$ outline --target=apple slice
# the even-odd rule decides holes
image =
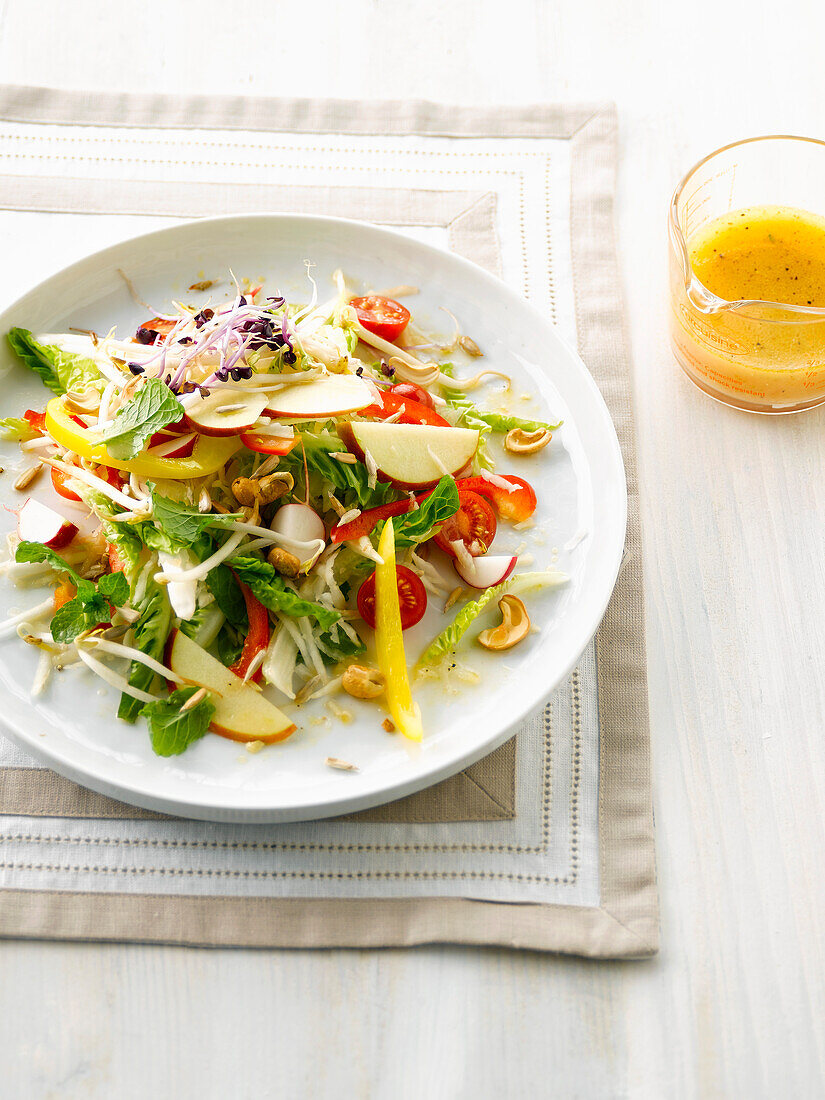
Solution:
[[[370,405],[374,399],[372,390],[360,377],[353,375],[331,375],[311,382],[293,384],[268,396],[265,411],[267,415],[299,418],[322,419],[357,411]]]
[[[424,489],[437,483],[444,474],[455,475],[470,462],[478,446],[479,432],[474,429],[425,425],[362,421],[338,425],[339,434],[347,449],[364,462],[368,452],[374,462],[381,481],[389,481],[404,489]]]
[[[40,543],[54,550],[62,549],[75,537],[78,527],[52,509],[29,497],[18,511],[18,534],[21,540]]]
[[[267,403],[266,395],[259,393],[244,393],[234,388],[226,390],[219,386],[207,397],[202,397],[188,404],[186,408],[185,417],[188,427],[204,435],[219,436],[237,435],[249,431],[263,413]]]
[[[455,570],[464,582],[474,588],[485,589],[501,584],[513,572],[518,560],[517,556],[505,555],[487,555],[476,557],[469,557],[465,559],[457,559],[453,562]]]
[[[212,731],[230,740],[242,742],[260,741],[270,743],[286,740],[297,727],[252,685],[246,683],[179,630],[174,630],[167,641],[165,653],[165,664],[179,677],[189,683],[201,686],[214,693],[212,697],[216,709],[210,725]]]

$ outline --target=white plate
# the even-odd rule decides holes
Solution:
[[[553,563],[570,575],[567,586],[527,600],[538,631],[502,659],[469,644],[461,661],[480,673],[482,682],[449,696],[442,685],[425,685],[417,691],[424,715],[425,741],[419,748],[381,729],[382,714],[373,706],[352,706],[353,722],[329,719],[321,702],[299,711],[299,735],[252,756],[237,744],[209,735],[178,758],[155,757],[142,721],[133,727],[116,720],[117,695],[89,673],[65,669],[35,703],[29,695],[38,653],[15,638],[0,642],[4,730],[16,743],[59,772],[102,793],[155,810],[211,820],[267,822],[309,819],[358,810],[408,794],[458,771],[500,745],[570,672],[601,620],[615,582],[624,543],[626,496],[621,455],[613,426],[599,391],[578,356],[562,342],[554,328],[507,286],[466,261],[384,229],[340,219],[286,215],[252,215],[195,221],[144,235],[92,255],[43,282],[0,315],[0,334],[17,325],[36,331],[65,331],[71,326],[105,331],[114,323],[124,335],[144,317],[127,292],[117,269],[127,272],[145,300],[160,308],[201,277],[225,277],[228,268],[305,301],[308,295],[304,260],[312,259],[321,297],[331,291],[330,274],[340,265],[349,278],[377,288],[413,284],[422,290],[410,303],[416,316],[441,331],[451,328],[438,307],[447,306],[486,353],[477,363],[504,370],[534,401],[516,402],[524,414],[565,420],[563,428],[539,459],[510,459],[503,468],[529,478],[540,498],[535,529],[520,534],[501,525],[496,545],[509,550],[526,541],[539,569]],[[42,408],[48,395],[37,379],[15,362],[3,343],[0,361],[4,415],[18,414],[27,407]],[[12,491],[10,468],[20,457],[15,444],[2,444],[0,503],[17,507],[23,495]],[[0,616],[35,604],[40,597],[0,578]],[[408,652],[414,657],[443,624],[435,607],[408,637]],[[323,763],[328,755],[356,763],[358,772],[333,771]],[[3,532],[13,527],[13,517],[2,511]]]

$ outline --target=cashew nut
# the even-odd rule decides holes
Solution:
[[[502,622],[499,626],[482,631],[478,636],[478,641],[483,647],[493,650],[500,650],[509,649],[525,638],[530,629],[530,620],[523,602],[518,598],[512,595],[505,595],[497,602],[502,615]]]
[[[276,572],[283,576],[293,578],[298,576],[300,571],[301,565],[299,558],[287,551],[279,547],[273,547],[269,552],[267,556],[268,561],[274,568]]]
[[[515,427],[506,434],[504,444],[507,451],[514,454],[533,454],[544,448],[552,440],[552,434],[549,430],[541,428],[530,432]]]
[[[381,695],[384,691],[385,680],[383,674],[375,669],[351,663],[345,671],[342,678],[342,687],[347,693],[356,698],[365,699],[374,699]]]
[[[257,504],[263,506],[274,502],[292,490],[294,486],[294,480],[291,474],[277,471],[259,478],[240,477],[235,479],[232,484],[232,492],[238,502],[244,506],[251,507]]]

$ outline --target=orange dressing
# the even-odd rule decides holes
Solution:
[[[672,332],[675,349],[685,369],[702,388],[730,398],[745,408],[799,408],[825,399],[825,318],[804,310],[825,307],[825,217],[788,207],[762,206],[733,211],[700,227],[687,242],[689,261],[700,298],[706,289],[719,299],[721,308],[701,311],[686,292],[680,265],[672,274]],[[756,303],[730,309],[725,303],[742,302]],[[801,307],[802,313],[781,308],[788,305]]]

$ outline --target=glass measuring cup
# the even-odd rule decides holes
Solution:
[[[689,242],[695,233],[713,219],[743,208],[762,206],[790,207],[825,216],[825,141],[780,135],[749,139],[723,147],[702,160],[689,171],[675,191],[669,213],[670,266],[670,322],[672,350],[688,377],[705,393],[736,408],[761,413],[787,413],[811,408],[825,401],[825,308],[756,300],[727,301],[712,293],[697,277],[690,263]]]

